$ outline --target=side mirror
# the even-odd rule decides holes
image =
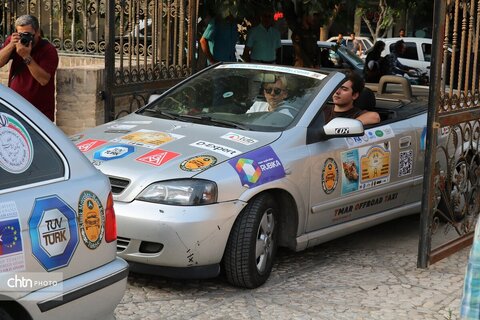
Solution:
[[[325,125],[323,127],[324,136],[328,139],[336,137],[355,137],[364,135],[364,130],[363,125],[361,121],[355,119],[345,118],[334,118],[329,122]]]

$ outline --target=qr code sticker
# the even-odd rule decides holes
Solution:
[[[398,176],[400,177],[412,174],[413,168],[413,150],[406,150],[408,151],[404,151],[400,152],[399,157],[399,167]]]

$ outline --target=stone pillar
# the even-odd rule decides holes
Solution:
[[[56,99],[56,125],[68,135],[72,135],[78,132],[98,125],[104,123],[104,102],[98,93],[103,89],[103,78],[104,66],[92,65],[94,66],[87,66],[63,67],[57,70],[56,81],[56,88],[57,92]]]

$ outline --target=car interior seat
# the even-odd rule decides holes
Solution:
[[[374,93],[370,88],[364,87],[362,91],[360,92],[359,96],[354,102],[354,106],[361,109],[371,111],[375,108],[376,104],[376,98]]]

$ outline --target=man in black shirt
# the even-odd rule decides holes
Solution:
[[[327,105],[324,112],[325,114],[325,121],[326,123],[335,118],[339,117],[356,119],[361,121],[364,125],[380,123],[380,115],[376,112],[364,110],[357,107],[355,107],[353,103],[359,96],[364,87],[364,81],[360,76],[352,72],[348,74],[346,80],[336,91],[333,96],[334,105]]]

